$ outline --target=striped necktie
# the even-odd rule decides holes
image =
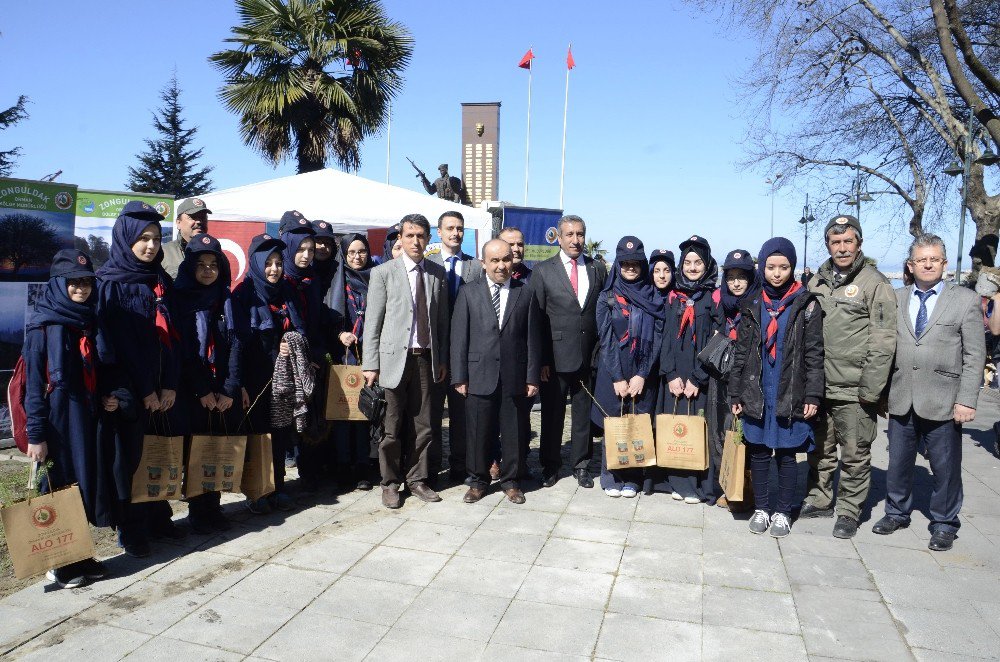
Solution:
[[[915,333],[918,338],[923,334],[926,328],[928,320],[928,313],[926,305],[927,301],[931,296],[937,293],[932,289],[925,292],[917,290],[914,292],[920,300],[915,326]]]
[[[498,322],[498,325],[501,321],[501,308],[500,293],[501,285],[495,283],[491,285],[492,289],[492,302]]]

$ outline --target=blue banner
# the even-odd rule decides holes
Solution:
[[[524,260],[530,267],[536,262],[544,260],[554,255],[559,251],[558,238],[558,220],[563,214],[562,210],[509,206],[505,206],[503,227],[515,227],[521,230],[524,236],[525,247]]]

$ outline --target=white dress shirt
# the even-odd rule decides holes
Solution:
[[[576,260],[578,267],[578,287],[577,296],[580,307],[583,307],[589,292],[590,285],[583,253]],[[571,278],[571,263],[574,261],[564,251],[560,251],[560,256],[568,278]]]
[[[461,258],[461,250],[455,253],[450,253],[448,249],[442,244],[440,251],[441,257],[447,272],[451,272],[452,269],[448,259],[453,256],[457,258],[454,263],[454,270],[459,279],[461,279],[463,270],[463,262]]]
[[[417,343],[416,336],[417,327],[416,308],[416,294],[417,278],[420,272],[417,268],[419,263],[414,262],[405,252],[400,255],[406,269],[411,295],[412,308],[411,326],[408,344],[408,348],[423,348]],[[425,283],[425,298],[429,297],[426,288],[426,280]],[[423,314],[428,314],[426,310]],[[428,325],[430,323],[428,315]]]
[[[499,296],[500,294],[500,310],[498,324],[500,324],[504,318],[505,312],[510,290],[510,277],[505,282],[500,285]],[[492,306],[492,300],[495,283],[487,277],[485,280],[487,281],[488,294]]]
[[[909,311],[910,320],[914,331],[916,328],[916,321],[920,305],[920,299],[917,295],[918,289],[915,283],[911,288]],[[937,283],[931,290],[935,290],[936,294],[927,298],[925,305],[927,311],[928,323],[932,315],[934,307],[937,301],[940,297],[944,281],[942,280]]]

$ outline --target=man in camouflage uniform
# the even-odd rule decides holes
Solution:
[[[875,437],[877,404],[888,380],[895,349],[896,335],[896,298],[891,284],[876,268],[869,264],[861,250],[862,232],[859,220],[852,216],[839,215],[827,224],[824,237],[831,257],[819,268],[808,289],[818,295],[824,312],[825,388],[824,411],[816,430],[816,447],[809,457],[808,493],[800,514],[802,518],[833,517],[835,507],[838,517],[832,534],[839,538],[853,538],[870,488],[871,444]],[[838,445],[840,449],[840,478],[837,493],[833,492],[834,475],[838,467]]]

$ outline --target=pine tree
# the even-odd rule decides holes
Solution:
[[[27,118],[28,114],[25,108],[28,101],[26,96],[21,95],[13,106],[4,110],[0,111],[0,131],[15,125],[22,120]],[[0,176],[8,176],[11,174],[16,158],[20,153],[20,147],[15,147],[9,150],[0,151]]]
[[[212,185],[209,175],[213,168],[208,166],[195,170],[195,162],[201,158],[203,150],[191,148],[198,127],[185,128],[181,115],[182,109],[179,99],[180,91],[175,74],[160,95],[163,105],[153,116],[153,124],[160,137],[146,140],[147,150],[138,156],[140,167],[129,167],[129,179],[126,186],[130,191],[171,194],[178,199],[199,195],[211,189]]]

